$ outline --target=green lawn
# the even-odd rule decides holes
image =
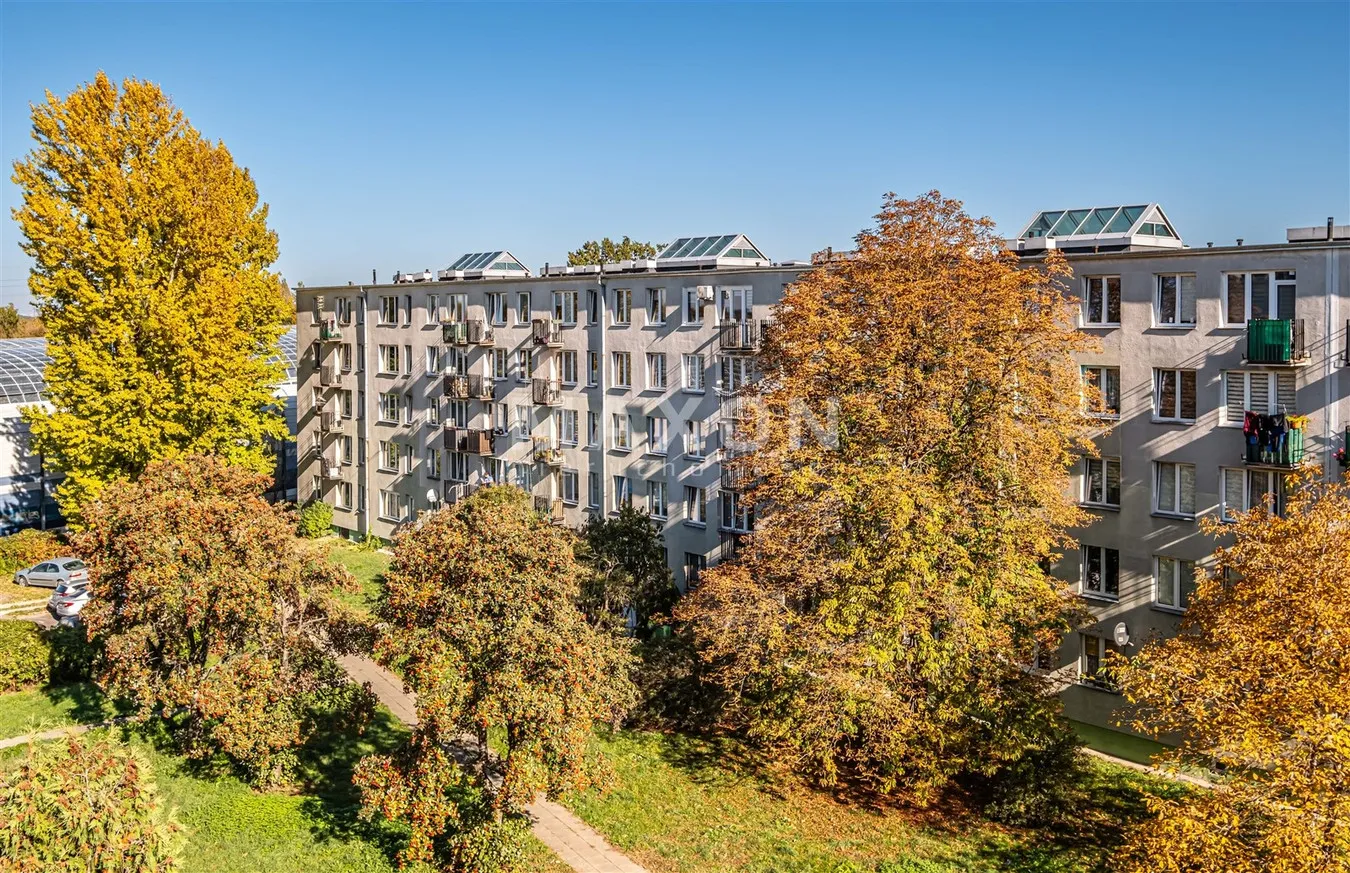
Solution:
[[[1099,869],[1119,836],[1119,824],[1143,814],[1142,790],[1164,790],[1157,781],[1125,769],[1093,762],[1083,804],[1071,816],[1080,824],[1044,831],[1004,829],[961,811],[940,814],[893,808],[877,810],[838,803],[830,796],[796,787],[766,784],[736,763],[743,757],[736,745],[652,733],[624,732],[597,742],[615,769],[616,780],[608,793],[589,792],[566,801],[581,817],[654,873],[737,871],[756,873],[952,873],[956,871],[1062,873]]]
[[[91,682],[11,693],[0,696],[0,739],[72,724],[86,724],[106,721],[117,714],[114,708]]]
[[[390,556],[381,552],[365,551],[344,539],[333,536],[314,541],[313,546],[331,560],[343,566],[356,577],[360,585],[360,591],[342,596],[345,602],[361,611],[369,611],[383,591],[383,575],[389,566]]]

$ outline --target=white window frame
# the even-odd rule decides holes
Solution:
[[[1167,556],[1155,555],[1153,559],[1153,606],[1166,611],[1183,612],[1188,607],[1189,595],[1194,590],[1195,578],[1195,566],[1194,562]],[[1170,581],[1164,582],[1164,567],[1170,567]],[[1189,575],[1189,587],[1185,582]]]
[[[428,479],[438,480],[441,478],[442,464],[442,460],[441,449],[434,447],[427,447],[425,471]]]
[[[1273,370],[1244,370],[1234,369],[1222,371],[1220,382],[1220,425],[1228,427],[1243,427],[1246,411],[1272,415],[1281,412],[1294,414],[1296,410],[1281,409],[1279,399],[1281,378],[1293,383],[1293,391],[1296,399],[1298,390],[1297,379],[1293,372]],[[1236,377],[1243,378],[1243,415],[1230,419],[1228,412],[1228,390],[1229,380]],[[1253,409],[1252,388],[1253,381],[1259,378],[1267,381],[1267,405],[1265,409]]]
[[[559,357],[560,380],[563,385],[576,386],[578,379],[578,369],[577,350],[562,350]]]
[[[684,498],[685,524],[702,527],[706,527],[707,505],[706,489],[691,485],[686,485]]]
[[[647,482],[648,513],[652,518],[664,519],[668,517],[668,486],[664,480],[652,479]]]
[[[612,326],[626,326],[631,325],[632,309],[632,291],[628,288],[616,288],[614,292],[614,303],[612,313]]]
[[[652,414],[646,417],[647,437],[646,453],[651,455],[666,456],[668,452],[669,440],[669,421],[664,416]]]
[[[576,315],[577,309],[577,291],[573,290],[553,291],[553,310],[555,320],[566,327],[574,326],[577,321]]]
[[[697,286],[690,286],[682,288],[682,324],[690,326],[699,326],[703,324],[703,302],[699,299]]]
[[[1081,492],[1081,503],[1088,506],[1120,509],[1120,493],[1123,489],[1122,462],[1121,457],[1106,456],[1102,457],[1083,457]],[[1092,464],[1100,465],[1101,473],[1101,499],[1097,501],[1092,493]],[[1115,470],[1117,500],[1112,502],[1108,499],[1110,495],[1109,491],[1110,471],[1113,466]]]
[[[631,417],[626,413],[612,413],[612,439],[611,448],[621,451],[631,451],[632,447],[631,424]]]
[[[706,457],[706,435],[703,421],[694,419],[686,419],[684,452],[685,456],[695,459],[702,459]]]
[[[587,381],[587,387],[599,387],[600,383],[600,353],[597,351],[587,351],[587,366],[588,370]]]
[[[632,389],[632,367],[631,352],[616,351],[611,353],[612,373],[611,387],[621,389]]]
[[[384,424],[401,424],[404,396],[398,392],[384,392],[379,395],[378,412],[378,422]]]
[[[571,468],[564,468],[561,472],[560,480],[561,488],[561,499],[566,505],[576,506],[579,501],[579,471]]]
[[[532,310],[532,306],[531,293],[527,291],[518,291],[516,295],[517,296],[515,312],[516,317],[515,324],[519,326],[530,324],[530,318]]]
[[[1115,602],[1119,599],[1120,579],[1120,561],[1119,550],[1106,546],[1080,543],[1080,563],[1079,582],[1080,594],[1085,598]],[[1097,551],[1101,570],[1101,591],[1089,588],[1088,571],[1090,555],[1092,551]],[[1108,555],[1115,551],[1115,592],[1110,591],[1110,579],[1108,573]]]
[[[648,352],[646,356],[647,372],[647,389],[652,390],[665,390],[668,386],[668,369],[666,365],[667,358],[664,352]]]
[[[400,349],[399,345],[379,344],[378,371],[380,375],[398,375],[400,370]]]
[[[1196,467],[1192,464],[1162,461],[1156,461],[1152,464],[1154,468],[1153,487],[1153,512],[1160,515],[1185,519],[1194,519],[1196,515],[1195,509],[1196,495],[1195,491],[1196,477]],[[1190,497],[1191,511],[1182,510],[1184,503],[1184,472],[1190,470],[1191,493]],[[1167,490],[1171,490],[1171,503],[1176,508],[1168,509],[1163,507],[1163,497]],[[1164,474],[1167,468],[1171,468],[1171,478],[1170,489],[1164,487]]]
[[[1121,399],[1121,375],[1119,367],[1103,365],[1081,365],[1080,374],[1086,389],[1088,382],[1087,376],[1089,372],[1096,372],[1098,379],[1099,393],[1105,406],[1109,393],[1105,388],[1107,382],[1108,374],[1114,374],[1116,390],[1116,405],[1115,412],[1105,408],[1101,410],[1088,408],[1087,414],[1093,417],[1106,420],[1116,420],[1120,419]],[[1084,394],[1084,403],[1086,409],[1086,394]]]
[[[1155,275],[1155,282],[1153,306],[1153,327],[1161,329],[1194,329],[1197,325],[1197,302],[1196,275],[1184,273],[1164,273]],[[1175,301],[1171,321],[1164,320],[1168,314],[1163,312],[1163,293],[1164,281],[1171,279],[1175,285]],[[1186,290],[1189,285],[1191,316],[1190,321],[1184,320]]]
[[[706,372],[703,354],[693,353],[682,355],[682,390],[687,393],[703,394],[706,390]]]
[[[1109,308],[1110,298],[1108,291],[1110,281],[1114,279],[1116,287],[1116,306],[1123,309],[1123,299],[1120,275],[1084,276],[1082,303],[1080,310],[1080,327],[1120,327],[1122,312],[1114,313],[1116,318],[1111,321]],[[1101,296],[1101,311],[1103,320],[1092,321],[1089,316],[1094,284],[1097,283],[1097,291]]]
[[[1264,478],[1269,489],[1265,494],[1265,505],[1273,513],[1282,513],[1285,499],[1284,488],[1284,475],[1280,470],[1252,469],[1237,467],[1219,467],[1220,517],[1223,522],[1236,522],[1236,514],[1250,510],[1254,506],[1252,494],[1260,488],[1253,488],[1253,479]],[[1243,484],[1239,502],[1235,502],[1235,496],[1228,493],[1228,472],[1241,474]]]
[[[599,471],[590,471],[588,474],[588,507],[594,509],[599,509],[603,503],[603,492],[601,479]]]
[[[401,522],[407,519],[409,502],[407,497],[395,491],[381,490],[379,494],[379,503],[380,519],[388,521]],[[398,511],[394,512],[389,512],[391,502]]]
[[[1227,328],[1244,328],[1253,317],[1252,308],[1253,297],[1252,290],[1252,276],[1263,275],[1268,278],[1268,311],[1262,318],[1275,318],[1278,312],[1280,290],[1286,287],[1297,302],[1297,270],[1265,270],[1239,271],[1235,270],[1221,273],[1221,326]],[[1229,321],[1230,276],[1244,276],[1243,285],[1243,303],[1244,319],[1240,322]]]
[[[399,307],[397,296],[381,296],[380,299],[379,319],[378,324],[382,326],[397,326],[398,321]]]
[[[662,287],[647,288],[648,298],[646,312],[646,325],[652,327],[664,326],[666,322],[666,289]]]
[[[1197,420],[1199,403],[1198,371],[1193,369],[1177,368],[1154,368],[1153,405],[1153,420],[1159,422],[1193,424]],[[1161,406],[1163,397],[1162,386],[1167,373],[1175,374],[1174,409],[1164,411]],[[1187,417],[1182,416],[1183,408],[1184,384],[1188,373],[1193,383],[1192,392],[1193,402],[1195,406],[1195,416]]]
[[[1099,674],[1108,652],[1119,651],[1111,641],[1106,638],[1092,634],[1080,633],[1080,654],[1078,666],[1079,683],[1095,688],[1108,691],[1114,691],[1114,686]],[[1098,665],[1098,674],[1093,674],[1088,671],[1089,647],[1094,649],[1092,654]]]
[[[613,475],[614,495],[613,512],[617,512],[625,505],[632,506],[633,490],[632,479],[625,475]]]
[[[492,373],[494,380],[507,380],[510,366],[509,350],[504,348],[494,348],[493,352],[492,365],[493,369]]]

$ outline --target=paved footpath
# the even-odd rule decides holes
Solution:
[[[578,873],[647,873],[644,869],[608,844],[601,835],[564,807],[541,796],[525,809],[532,819],[532,833]],[[340,661],[345,670],[358,682],[368,682],[380,701],[408,726],[416,725],[416,715],[413,695],[405,691],[401,680],[369,659],[356,656],[343,656]]]

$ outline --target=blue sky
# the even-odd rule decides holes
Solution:
[[[435,4],[290,3],[29,4],[1,2],[0,120],[5,167],[28,150],[28,104],[48,89],[64,95],[100,70],[159,82],[206,136],[224,141],[254,174],[281,240],[279,268],[294,285],[385,279],[395,271],[443,267],[463,252],[506,247],[535,269],[588,238],[626,234],[658,242],[690,234],[744,232],[775,259],[801,258],[828,245],[847,246],[889,189],[907,195],[937,188],[1013,233],[1039,209],[1157,200],[1189,243],[1282,240],[1286,226],[1350,220],[1350,3],[1000,4],[559,3]],[[6,219],[0,239],[0,303],[27,299],[16,225]],[[5,181],[5,210],[20,202],[16,186]]]

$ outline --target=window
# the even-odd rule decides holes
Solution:
[[[463,482],[468,480],[469,457],[466,453],[454,452],[448,453],[448,478],[453,481],[459,482]]]
[[[340,481],[336,491],[336,508],[348,511],[352,509],[352,498],[353,492],[352,483],[344,481]]]
[[[705,453],[704,442],[704,422],[696,420],[687,420],[685,424],[684,447],[684,452],[687,456],[695,458],[703,458]]]
[[[590,289],[587,293],[587,304],[588,324],[595,325],[600,323],[600,317],[599,292],[595,289]]]
[[[1171,421],[1194,422],[1196,415],[1196,370],[1154,369],[1154,415],[1157,420]]]
[[[665,288],[648,288],[647,293],[647,325],[652,326],[660,326],[665,324],[666,292]]]
[[[379,323],[382,325],[396,325],[398,318],[398,302],[397,297],[391,296],[384,296],[380,298],[380,316]]]
[[[529,292],[517,292],[516,317],[516,325],[522,325],[530,323],[531,303],[531,297]]]
[[[428,346],[426,349],[426,371],[428,375],[436,375],[440,373],[441,367],[441,348],[438,346]]]
[[[705,388],[705,375],[702,354],[684,354],[683,359],[683,389],[689,391],[702,392]]]
[[[429,401],[426,412],[426,420],[428,424],[434,425],[439,423],[440,416],[438,403],[434,398]]]
[[[408,514],[408,502],[406,497],[395,492],[381,490],[379,496],[379,514],[382,519],[398,522],[404,520]]]
[[[685,514],[686,522],[701,525],[706,524],[706,494],[704,489],[694,486],[685,486]]]
[[[441,357],[445,373],[456,375],[469,375],[468,354],[465,349],[451,347],[443,350]]]
[[[516,355],[517,377],[517,381],[523,383],[528,382],[531,377],[534,368],[533,351],[530,349],[518,349]]]
[[[702,303],[699,296],[697,287],[684,287],[683,292],[683,322],[688,325],[697,325],[702,323]]]
[[[357,372],[365,372],[365,363],[366,347],[364,343],[358,343],[355,364]]]
[[[399,443],[392,441],[382,441],[378,444],[380,448],[379,467],[384,472],[400,472],[401,460],[401,447]]]
[[[587,383],[588,387],[596,387],[599,385],[600,373],[600,357],[598,352],[592,351],[587,353],[588,371]]]
[[[353,438],[348,435],[342,435],[338,443],[338,458],[339,462],[345,465],[351,465],[353,462]]]
[[[431,479],[441,479],[441,461],[442,459],[441,450],[437,448],[428,448],[426,460],[426,476]]]
[[[514,427],[516,428],[518,438],[525,439],[529,437],[531,428],[530,419],[530,414],[531,406],[519,404],[515,406],[515,418]]]
[[[1119,555],[1117,550],[1099,546],[1082,545],[1081,550],[1082,561],[1081,580],[1081,593],[1088,596],[1114,599],[1118,596],[1119,584]]]
[[[653,518],[666,518],[668,514],[667,482],[654,479],[647,482],[648,512]]]
[[[686,588],[692,588],[697,586],[701,572],[707,568],[707,559],[705,555],[694,553],[685,553],[684,566]]]
[[[1194,465],[1159,462],[1155,464],[1154,503],[1154,512],[1192,517],[1195,513],[1195,480],[1196,470]]]
[[[592,508],[599,508],[602,504],[601,482],[599,473],[593,471],[588,473],[588,506]]]
[[[615,289],[614,294],[613,325],[627,325],[631,323],[632,294],[631,289]]]
[[[507,349],[501,348],[494,348],[492,359],[492,374],[495,380],[506,380],[509,367],[509,353]]]
[[[624,413],[614,413],[612,417],[613,449],[626,450],[631,450],[630,416]]]
[[[578,414],[576,410],[568,409],[562,409],[555,412],[555,424],[560,442],[564,445],[573,446],[577,444],[578,432]]]
[[[343,372],[352,372],[353,366],[352,346],[349,342],[341,345],[341,359],[340,366]]]
[[[736,532],[747,533],[754,530],[754,510],[752,505],[744,501],[743,497],[732,491],[723,491],[721,495],[721,507],[722,513],[721,528]]]
[[[1253,273],[1230,273],[1224,275],[1224,314],[1226,326],[1244,326],[1248,320],[1273,318],[1292,319],[1295,313],[1296,271],[1276,271]]]
[[[647,388],[652,389],[665,389],[667,385],[666,355],[662,353],[648,353],[646,357],[647,363]]]
[[[351,389],[345,389],[339,392],[339,403],[342,417],[350,420],[353,416],[353,397]]]
[[[426,302],[426,323],[429,325],[438,324],[440,320],[440,312],[439,299],[438,295],[427,295]]]
[[[577,382],[577,352],[574,350],[565,350],[560,353],[560,361],[561,379],[562,383],[569,385],[575,385]]]
[[[469,401],[463,400],[454,400],[449,405],[449,416],[448,421],[453,427],[460,428],[467,428],[470,415],[469,408]]]
[[[379,372],[382,374],[398,374],[399,370],[399,347],[395,345],[379,345]]]
[[[1101,417],[1118,417],[1120,413],[1120,375],[1118,367],[1084,366],[1082,372],[1085,385],[1099,393],[1092,401],[1092,406],[1088,409],[1091,413]]]
[[[1275,514],[1283,514],[1284,490],[1283,476],[1275,471],[1235,468],[1221,468],[1221,516],[1224,521],[1234,521],[1239,513],[1261,506]]]
[[[405,327],[412,324],[412,311],[413,307],[412,300],[412,295],[405,295],[403,303],[403,323]]]
[[[447,320],[454,323],[463,323],[467,321],[468,303],[468,295],[464,294],[447,295]]]
[[[357,492],[357,506],[356,508],[358,512],[365,512],[367,507],[366,490],[364,485],[358,485]]]
[[[617,511],[626,506],[631,506],[632,502],[632,482],[628,477],[619,475],[613,477],[614,493],[614,501],[613,510]]]
[[[413,371],[414,362],[413,361],[413,347],[410,345],[405,345],[403,358],[404,370],[404,374],[411,374]]]
[[[384,423],[391,423],[396,424],[400,422],[403,397],[400,393],[380,393],[379,402],[379,422]]]
[[[1154,556],[1154,601],[1156,605],[1183,611],[1188,605],[1194,586],[1194,563],[1170,557]]]
[[[486,295],[486,302],[489,318],[494,325],[505,325],[507,321],[507,301],[505,292],[491,292]]]
[[[1082,657],[1080,663],[1080,681],[1106,689],[1114,688],[1109,680],[1103,670],[1108,652],[1119,652],[1119,648],[1113,642],[1094,635],[1080,634]]]
[[[1086,326],[1120,325],[1121,315],[1120,276],[1102,276],[1100,277],[1086,277],[1085,282],[1082,315],[1082,324]]]
[[[405,394],[403,404],[403,423],[409,425],[413,423],[414,411],[413,399],[411,394]]]
[[[579,475],[577,470],[565,469],[561,473],[561,498],[565,504],[576,506],[579,499]]]
[[[724,392],[734,392],[749,385],[752,380],[752,359],[744,356],[723,356],[720,358],[721,388]]]
[[[553,309],[554,319],[564,325],[571,326],[576,324],[577,296],[577,291],[554,291],[553,296]]]
[[[1121,462],[1119,458],[1084,458],[1083,492],[1082,499],[1083,503],[1105,506],[1119,507],[1121,492]]]
[[[1297,383],[1294,373],[1280,373],[1261,371],[1225,371],[1223,375],[1225,404],[1221,424],[1232,425],[1243,425],[1246,411],[1269,415],[1280,413],[1293,413],[1297,408]]]
[[[600,418],[598,413],[593,411],[588,411],[587,416],[587,446],[596,447],[600,445]]]
[[[509,406],[505,403],[498,403],[493,405],[493,426],[495,431],[501,434],[505,434],[509,429]]]
[[[632,382],[632,371],[631,352],[612,352],[612,386],[618,388],[631,388]]]
[[[668,421],[665,417],[658,415],[651,415],[646,418],[647,430],[647,452],[651,454],[666,455],[669,437]]]
[[[1164,326],[1193,327],[1196,323],[1195,277],[1191,275],[1158,275],[1154,309],[1154,325]]]
[[[334,299],[335,311],[339,323],[343,325],[350,325],[352,322],[352,311],[353,313],[352,301],[350,298],[341,297]]]

